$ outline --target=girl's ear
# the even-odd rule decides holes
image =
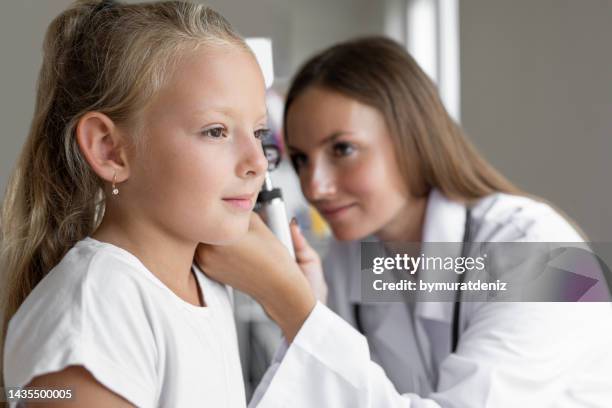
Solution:
[[[102,113],[98,112],[87,112],[78,122],[76,128],[76,136],[78,145],[86,160],[96,174],[104,180],[111,182],[116,174],[116,182],[123,182],[129,178],[129,168],[127,146],[124,136],[119,129],[109,117]]]

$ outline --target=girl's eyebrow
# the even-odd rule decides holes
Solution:
[[[191,112],[191,114],[195,116],[198,115],[204,115],[213,112],[220,113],[226,116],[230,116],[233,110],[230,108],[210,107],[212,108],[205,108],[207,109],[200,108],[196,109]]]
[[[232,116],[230,115],[236,111],[232,108],[218,107],[212,107],[207,109],[199,108],[194,110],[190,113],[194,116],[200,115],[204,115],[211,112],[219,113],[225,116]],[[268,111],[267,109],[258,117],[258,121],[263,119],[267,120],[268,116]]]

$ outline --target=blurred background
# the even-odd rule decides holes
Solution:
[[[282,98],[290,79],[302,62],[313,53],[339,41],[367,34],[387,35],[404,44],[436,82],[447,108],[488,160],[522,189],[550,200],[578,222],[592,241],[612,241],[612,165],[609,159],[612,149],[612,0],[231,0],[211,0],[206,3],[222,13],[244,37],[267,37],[272,41],[274,80],[269,96],[271,111],[282,114]],[[3,74],[0,78],[0,190],[3,194],[8,177],[27,134],[33,113],[36,80],[41,61],[41,47],[45,30],[52,18],[70,4],[69,0],[23,1],[0,2],[0,46]],[[278,339],[278,334],[247,303],[238,323],[247,386],[256,384]],[[296,179],[286,161],[273,174],[274,183],[282,187],[288,202],[289,216],[297,215],[321,252],[325,251],[325,228],[303,201]]]

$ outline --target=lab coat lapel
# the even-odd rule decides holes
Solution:
[[[427,207],[423,231],[423,252],[426,257],[434,252],[438,256],[446,256],[455,257],[460,256],[465,227],[466,208],[464,204],[450,200],[434,188],[430,194]],[[438,366],[450,353],[451,347],[451,336],[454,305],[454,301],[437,302],[424,301],[415,303],[416,330],[419,341],[427,351],[429,357],[428,364],[430,368]],[[419,272],[419,279],[428,282],[441,282],[441,276],[446,276],[446,281],[456,282],[459,278],[457,274],[438,274],[434,271]],[[442,243],[458,243],[450,245],[427,245],[435,242]],[[432,375],[431,382],[436,385],[438,380],[437,376]],[[437,371],[431,369],[431,374]]]
[[[423,230],[423,252],[425,257],[433,251],[434,246],[428,247],[427,243],[460,243],[444,248],[446,256],[455,257],[460,256],[461,248],[465,227],[466,208],[464,204],[450,200],[434,188],[430,193],[427,206]],[[416,315],[422,319],[436,320],[450,323],[452,319],[453,302],[417,302],[415,310]],[[419,273],[419,278],[427,282],[434,282],[439,281],[440,274],[432,273]],[[458,276],[453,273],[450,277],[457,281]],[[439,252],[439,246],[436,246],[437,252]]]

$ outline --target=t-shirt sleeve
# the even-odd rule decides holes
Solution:
[[[143,287],[132,273],[126,272],[126,264],[103,253],[97,253],[91,260],[86,271],[82,266],[71,271],[65,268],[39,284],[10,322],[5,345],[4,367],[6,387],[23,387],[35,377],[47,373],[58,371],[72,365],[82,365],[104,386],[137,406],[147,407],[155,405],[158,387],[156,367],[157,351],[149,310],[151,306]],[[78,399],[78,390],[73,390]],[[75,276],[78,272],[85,276]]]

